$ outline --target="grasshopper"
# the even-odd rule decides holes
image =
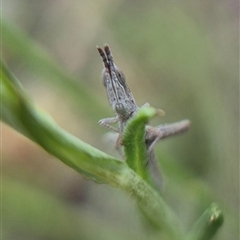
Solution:
[[[115,117],[102,119],[99,122],[99,124],[112,130],[117,132],[122,133],[125,125],[129,118],[131,118],[138,109],[138,108],[131,92],[126,83],[125,76],[118,68],[114,63],[111,51],[108,45],[104,46],[105,53],[101,48],[97,47],[99,53],[102,58],[104,66],[102,73],[103,77],[103,83],[106,89],[108,97],[109,102],[114,111],[116,115]],[[113,128],[109,123],[116,123],[117,121],[119,124],[119,129]]]
[[[102,59],[104,67],[102,71],[103,83],[105,87],[107,92],[108,100],[112,108],[115,113],[115,117],[105,118],[100,120],[99,123],[102,126],[119,133],[118,138],[116,142],[116,147],[120,152],[121,139],[121,135],[128,120],[137,112],[139,108],[136,103],[132,94],[126,82],[124,75],[119,68],[115,65],[111,51],[108,45],[106,43],[103,49],[97,46],[97,49]],[[189,128],[190,124],[189,120],[185,120],[170,124],[155,126],[157,127],[147,126],[145,128],[145,141],[147,153],[146,165],[149,165],[150,171],[155,175],[154,178],[159,177],[160,173],[155,165],[154,156],[153,150],[157,142],[161,139],[178,134],[184,132]],[[118,123],[118,128],[111,126],[112,123]],[[154,181],[159,187],[162,183],[159,184],[159,180],[155,179]],[[147,103],[143,105],[149,105]]]

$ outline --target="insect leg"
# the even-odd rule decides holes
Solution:
[[[120,133],[120,129],[119,131],[118,129],[111,126],[110,123],[115,123],[119,121],[118,117],[113,117],[109,118],[105,118],[100,120],[99,121],[98,123],[102,126],[114,131]]]
[[[167,137],[174,136],[187,131],[190,127],[190,121],[188,120],[181,120],[183,121],[176,122],[176,123],[160,125],[155,127],[147,126],[146,127],[146,140],[148,143],[148,151],[152,151],[159,140]]]

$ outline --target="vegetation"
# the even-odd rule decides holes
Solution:
[[[71,30],[76,29],[71,21],[66,21],[64,31],[53,27],[54,19],[46,25],[43,17],[39,23],[27,20],[17,22],[27,33],[7,21],[8,16],[4,16],[2,22],[3,62],[1,66],[2,109],[1,118],[7,125],[3,125],[2,204],[2,235],[7,239],[25,238],[40,239],[186,239],[237,239],[238,217],[235,211],[237,207],[238,177],[236,161],[238,145],[233,127],[238,121],[235,113],[236,87],[234,80],[236,72],[233,64],[232,71],[227,70],[231,62],[219,57],[221,52],[199,26],[196,19],[185,11],[182,6],[165,4],[160,8],[152,3],[142,12],[130,1],[111,9],[104,5],[92,16],[77,11],[74,16],[89,17],[89,21],[78,22],[75,40]],[[107,101],[104,88],[97,78],[101,69],[99,57],[93,46],[108,42],[112,48],[117,63],[123,69],[130,87],[139,105],[147,101],[153,105],[164,109],[167,114],[165,118],[153,118],[157,112],[153,107],[143,107],[127,126],[124,136],[127,162],[122,161],[117,154],[103,143],[101,136],[107,131],[96,125],[99,119],[113,115]],[[152,120],[152,125],[177,121],[185,118],[191,119],[192,129],[188,134],[174,139],[161,141],[155,151],[164,175],[165,187],[163,192],[159,193],[131,168],[145,153],[136,151],[143,149],[144,143],[142,139],[146,122]],[[30,139],[62,162],[57,162],[26,139]],[[86,34],[85,29],[91,32],[92,22],[97,25],[96,36]],[[216,233],[223,222],[222,208],[224,213],[224,226]],[[131,133],[132,129],[138,133],[134,137]],[[50,8],[44,14],[53,13]],[[64,42],[64,33],[69,42]],[[52,108],[45,103],[54,103]],[[26,138],[22,137],[15,132],[22,133]],[[16,131],[11,131],[7,124]],[[72,169],[81,174],[76,175]],[[87,5],[80,8],[86,10]],[[104,24],[98,20],[103,18]],[[80,175],[89,180],[85,181]],[[32,22],[32,26],[25,24]],[[35,6],[30,4],[29,9]],[[45,113],[45,108],[50,114]]]

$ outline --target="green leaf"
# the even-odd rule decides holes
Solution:
[[[156,109],[153,108],[148,106],[142,106],[132,118],[128,121],[124,130],[122,142],[123,142],[125,155],[126,157],[126,162],[130,168],[134,170],[137,174],[143,178],[143,179],[148,180],[148,172],[146,166],[147,160],[147,156],[145,140],[145,126],[149,119],[156,115]]]
[[[146,220],[157,229],[162,229],[169,239],[179,240],[184,239],[182,229],[180,225],[181,221],[174,214],[164,201],[159,193],[152,188],[143,178],[147,176],[145,171],[144,164],[146,160],[146,152],[144,138],[145,125],[148,119],[155,115],[156,110],[150,107],[142,107],[128,123],[124,132],[123,140],[127,161],[123,162],[95,148],[73,136],[62,129],[45,113],[32,103],[23,90],[20,83],[12,75],[5,66],[1,62],[1,70],[0,74],[1,80],[1,104],[2,108],[1,115],[2,120],[24,135],[38,144],[48,152],[56,157],[67,165],[83,175],[83,176],[96,182],[104,183],[121,189],[128,193],[137,203],[141,209]],[[222,213],[215,204],[210,209],[205,212],[189,235],[189,240],[197,240],[210,239],[215,233],[222,223]]]
[[[104,182],[113,185],[120,184],[116,182],[120,173],[128,168],[126,164],[98,150],[76,138],[57,126],[55,122],[49,116],[32,104],[28,98],[21,89],[19,84],[16,85],[17,81],[6,69],[2,64],[1,70],[2,90],[2,110],[1,119],[20,132],[43,147],[47,151],[59,158],[66,164],[81,173],[87,178],[90,178],[98,182]],[[11,81],[7,80],[11,76]]]
[[[188,236],[187,240],[208,240],[212,238],[223,223],[223,215],[222,211],[216,203],[212,203],[210,207],[204,212],[200,218],[195,224]]]
[[[51,154],[55,156],[65,164],[74,169],[85,177],[97,182],[105,183],[123,190],[133,197],[142,210],[147,221],[153,225],[158,229],[162,229],[166,233],[173,239],[182,239],[182,231],[179,225],[177,218],[157,192],[131,169],[126,163],[114,158],[82,141],[63,130],[45,113],[37,108],[29,99],[23,91],[17,81],[8,71],[4,65],[2,65],[0,74],[1,78],[2,94],[2,110],[1,119],[14,128],[38,144]],[[143,118],[147,118],[153,114],[153,109],[148,109],[142,110]]]

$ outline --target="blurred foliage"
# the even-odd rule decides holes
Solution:
[[[239,121],[238,52],[238,9],[236,1],[173,1],[169,2],[157,1],[89,1],[33,1],[25,0],[15,1],[9,0],[2,3],[4,25],[2,34],[3,40],[3,57],[12,71],[16,74],[35,102],[49,113],[63,128],[99,148],[115,154],[112,145],[103,142],[102,135],[107,132],[96,124],[99,119],[113,115],[107,101],[106,94],[99,77],[102,66],[95,47],[106,42],[111,46],[115,60],[125,74],[129,85],[139,106],[148,101],[152,106],[162,108],[167,113],[166,117],[154,121],[154,125],[189,118],[192,123],[192,130],[184,136],[164,141],[155,149],[165,177],[165,197],[189,228],[213,200],[221,203],[225,218],[224,226],[217,234],[215,239],[239,239],[239,199],[239,146],[238,125]],[[102,228],[95,231],[107,234],[104,239],[112,239],[111,230],[116,238],[125,239],[126,235],[138,239],[145,234],[137,216],[123,194],[106,187],[94,186],[77,176],[58,161],[50,160],[48,155],[3,125],[2,135],[3,183],[11,182],[3,186],[3,196],[6,196],[6,207],[3,236],[7,239],[61,239],[55,231],[57,224],[49,230],[43,227],[49,210],[43,199],[50,198],[59,203],[59,212],[85,225],[79,230],[73,226],[61,229],[62,235],[69,239],[95,239],[95,235],[87,237],[84,230],[93,226]],[[33,210],[29,209],[31,203],[26,192],[32,189],[32,184],[39,198],[37,209],[42,209],[43,219],[40,223]],[[90,219],[88,211],[80,211],[86,206],[95,210]],[[31,213],[27,222],[23,217]],[[49,63],[41,61],[47,58]],[[154,234],[147,237],[154,239]],[[17,192],[14,188],[23,189]]]

